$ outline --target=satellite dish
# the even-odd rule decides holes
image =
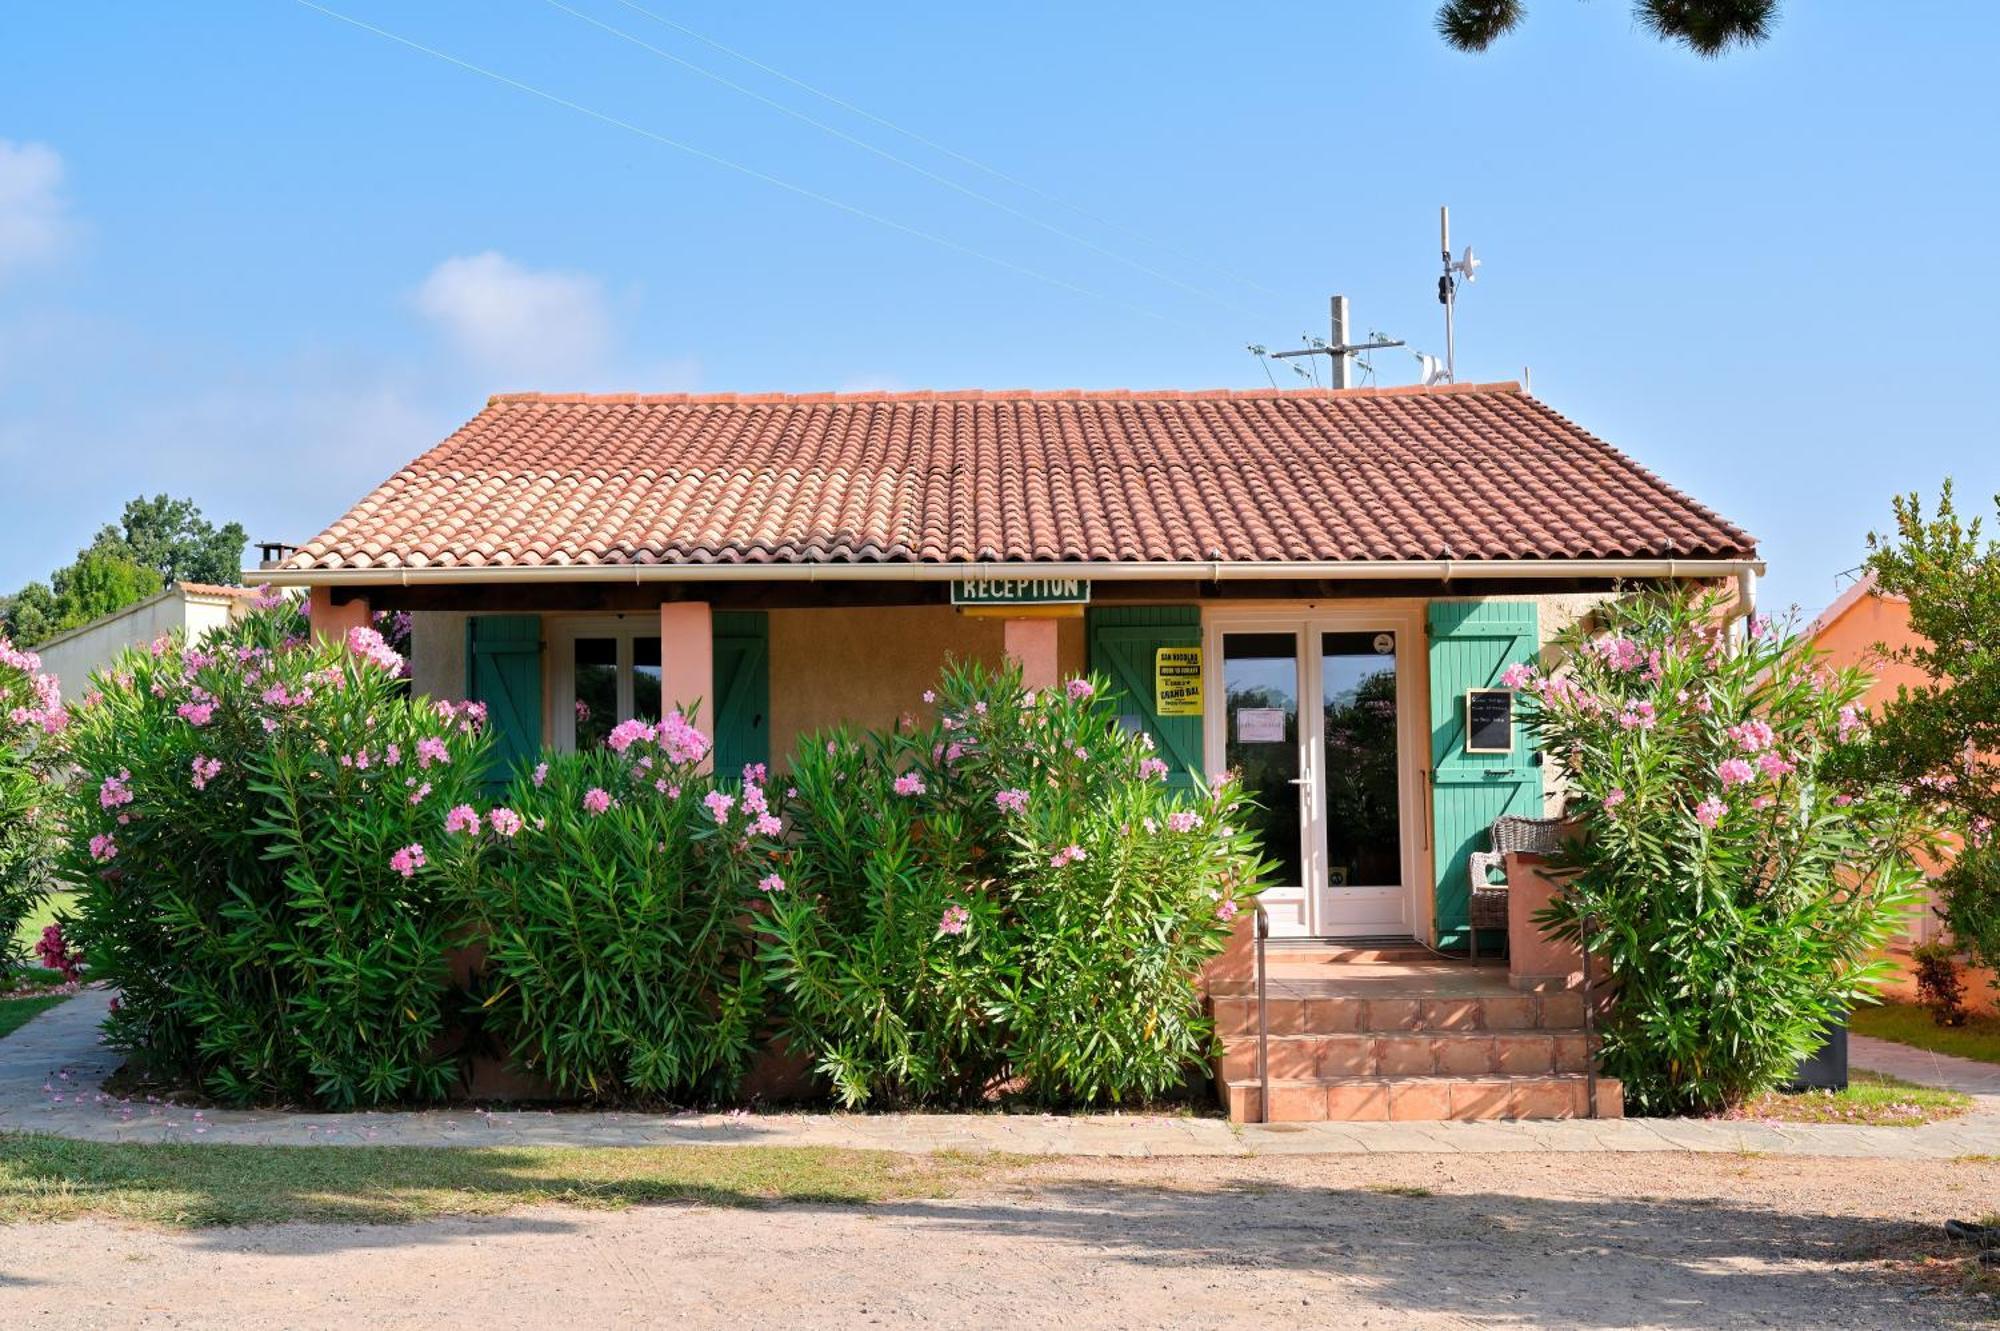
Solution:
[[[1418,351],[1411,352],[1419,362],[1419,381],[1422,386],[1434,386],[1449,381],[1444,362],[1438,358]]]
[[[1452,269],[1463,276],[1467,282],[1475,282],[1477,269],[1482,266],[1482,261],[1475,256],[1472,246],[1467,245],[1464,250],[1462,258],[1451,265]]]

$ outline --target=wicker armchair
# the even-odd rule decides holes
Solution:
[[[1496,820],[1489,831],[1490,850],[1473,852],[1469,858],[1469,938],[1472,961],[1480,959],[1478,934],[1481,928],[1509,928],[1508,887],[1504,879],[1504,856],[1509,852],[1552,853],[1560,843],[1562,819],[1505,815]],[[1491,880],[1494,873],[1503,873],[1503,881],[1496,883]]]

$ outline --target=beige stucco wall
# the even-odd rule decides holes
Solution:
[[[465,692],[465,640],[467,615],[461,612],[425,611],[412,614],[410,658],[412,689],[414,693],[436,699],[460,700]]]
[[[43,670],[58,677],[66,696],[82,695],[92,672],[109,664],[127,647],[147,645],[161,636],[183,629],[191,643],[238,618],[248,605],[243,599],[190,595],[172,587],[164,593],[54,639],[36,649],[43,662]]]
[[[771,753],[781,762],[801,733],[842,723],[858,726],[892,726],[905,711],[922,711],[921,693],[933,685],[947,658],[972,659],[994,664],[1002,660],[1003,620],[967,617],[946,606],[784,610],[770,611]],[[1086,653],[1083,620],[1059,620],[1059,664],[1065,676],[1083,671]]]

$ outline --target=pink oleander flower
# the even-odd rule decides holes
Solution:
[[[1744,759],[1732,757],[1718,764],[1716,772],[1725,787],[1746,783],[1754,779],[1755,771],[1750,763]]]
[[[107,833],[100,833],[91,838],[89,844],[89,852],[94,862],[107,863],[116,858],[119,850],[114,835]]]
[[[977,715],[983,716],[987,714],[988,708],[987,703],[982,700],[974,703],[972,710]]]
[[[783,821],[770,812],[766,811],[758,814],[753,826],[757,834],[767,838],[776,838],[783,832]]]
[[[734,797],[723,791],[715,790],[704,796],[703,801],[715,822],[722,823],[726,821],[735,803]]]
[[[503,837],[511,838],[517,835],[522,827],[522,820],[518,813],[502,805],[493,809],[487,816],[487,821],[493,832]]]
[[[1768,723],[1755,719],[1725,728],[1726,734],[1745,753],[1755,753],[1770,749],[1775,742],[1775,733]]]
[[[1139,780],[1144,781],[1163,781],[1167,779],[1167,764],[1159,758],[1140,758],[1139,763]]]
[[[427,862],[425,850],[421,843],[412,843],[394,852],[390,858],[388,867],[406,879],[413,877],[417,870],[425,866]]]
[[[1201,824],[1201,817],[1192,810],[1177,810],[1167,815],[1165,821],[1168,830],[1177,833],[1189,833]]]
[[[1535,676],[1534,668],[1524,663],[1514,663],[1501,673],[1500,684],[1504,687],[1517,690],[1525,688]]]
[[[754,783],[745,783],[741,792],[742,807],[746,814],[754,814],[764,812],[768,807],[767,795],[762,787]]]
[[[1622,728],[1627,729],[1652,730],[1658,721],[1654,704],[1644,700],[1629,703],[1618,720]]]
[[[1225,898],[1216,905],[1215,914],[1217,919],[1225,923],[1232,921],[1237,915],[1240,909],[1235,901],[1229,898]]]
[[[127,783],[131,780],[131,773],[127,770],[122,769],[117,775],[106,777],[101,784],[99,794],[100,808],[107,810],[131,803],[134,796]]]
[[[1834,797],[1832,803],[1838,807],[1847,807],[1853,803],[1853,796],[1846,794],[1839,794]]]
[[[358,626],[347,631],[346,642],[350,651],[368,661],[393,674],[400,675],[405,663],[403,657],[388,645],[380,633],[372,627]]]
[[[541,762],[534,768],[531,779],[534,786],[538,788],[543,786],[547,778],[549,767],[548,762]]]
[[[1087,857],[1086,852],[1079,846],[1073,843],[1056,852],[1050,859],[1050,868],[1061,868],[1071,863],[1084,861]]]
[[[960,760],[966,751],[966,743],[955,741],[943,747],[943,759],[947,766],[954,765]]]
[[[786,888],[785,881],[779,873],[773,872],[760,879],[756,885],[759,891],[769,894],[783,892]]]
[[[894,792],[900,796],[914,796],[924,794],[926,789],[924,781],[918,773],[910,772],[897,777],[893,783]]]
[[[1602,808],[1608,812],[1616,808],[1627,800],[1627,793],[1621,786],[1607,793],[1602,802]]]
[[[399,745],[392,742],[386,746],[384,754],[384,761],[386,765],[393,766],[398,765],[401,760],[401,751]]]
[[[1694,816],[1704,828],[1714,829],[1728,809],[1728,805],[1718,797],[1710,796],[1702,801],[1695,807]]]
[[[216,705],[211,701],[194,701],[182,704],[177,709],[177,714],[192,726],[198,728],[206,726],[212,719]]]
[[[477,834],[481,825],[481,818],[477,811],[469,804],[459,804],[448,811],[444,821],[445,832],[453,834]]]
[[[1838,741],[1845,743],[1857,732],[1866,729],[1865,709],[1855,703],[1840,708],[1838,724]]]
[[[415,784],[413,777],[409,784],[416,785],[408,801],[412,806],[419,805],[431,792],[433,788],[430,782]]]
[[[744,766],[742,774],[743,781],[748,785],[763,785],[768,779],[768,769],[765,763],[759,762],[753,762]]]
[[[195,790],[204,790],[209,781],[219,774],[222,768],[221,760],[215,758],[198,755],[191,761],[192,785]]]
[[[253,607],[259,610],[273,610],[283,604],[284,598],[283,594],[275,591],[267,581],[253,588]]]
[[[924,703],[929,704],[935,703],[937,696],[936,692],[931,689],[926,689],[921,693],[921,698]]]
[[[678,765],[687,765],[700,761],[709,751],[711,744],[709,736],[696,727],[678,709],[670,712],[658,724],[656,733],[658,743],[671,762]]]
[[[1627,672],[1639,669],[1646,664],[1646,657],[1637,644],[1629,638],[1620,637],[1613,639],[1599,639],[1592,643],[1590,650],[1615,671]]]
[[[1754,810],[1763,810],[1769,808],[1775,804],[1775,797],[1767,794],[1756,797],[1751,803]]]
[[[1757,758],[1757,767],[1768,777],[1775,779],[1781,778],[1796,770],[1796,764],[1773,751],[1766,751]]]
[[[587,790],[582,799],[582,808],[591,815],[600,815],[608,811],[611,806],[611,797],[603,788],[592,787]]]
[[[442,739],[435,737],[424,737],[417,742],[417,761],[420,769],[427,769],[431,764],[449,765],[451,760],[449,750]]]
[[[1070,699],[1080,701],[1090,698],[1095,693],[1095,686],[1090,680],[1083,678],[1075,678],[1067,682],[1066,691]]]
[[[1001,811],[1009,813],[1021,813],[1027,808],[1030,799],[1029,792],[1021,789],[1007,789],[997,792],[994,798],[996,805]]]
[[[615,753],[624,754],[636,741],[652,737],[654,724],[637,718],[619,723],[607,737],[605,743]]]
[[[955,904],[947,907],[943,912],[938,926],[939,934],[957,936],[965,932],[971,918],[969,909],[963,905]]]

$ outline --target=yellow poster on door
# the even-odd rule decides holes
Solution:
[[[1204,711],[1202,653],[1201,646],[1161,646],[1155,652],[1155,715],[1162,717],[1200,716]]]

